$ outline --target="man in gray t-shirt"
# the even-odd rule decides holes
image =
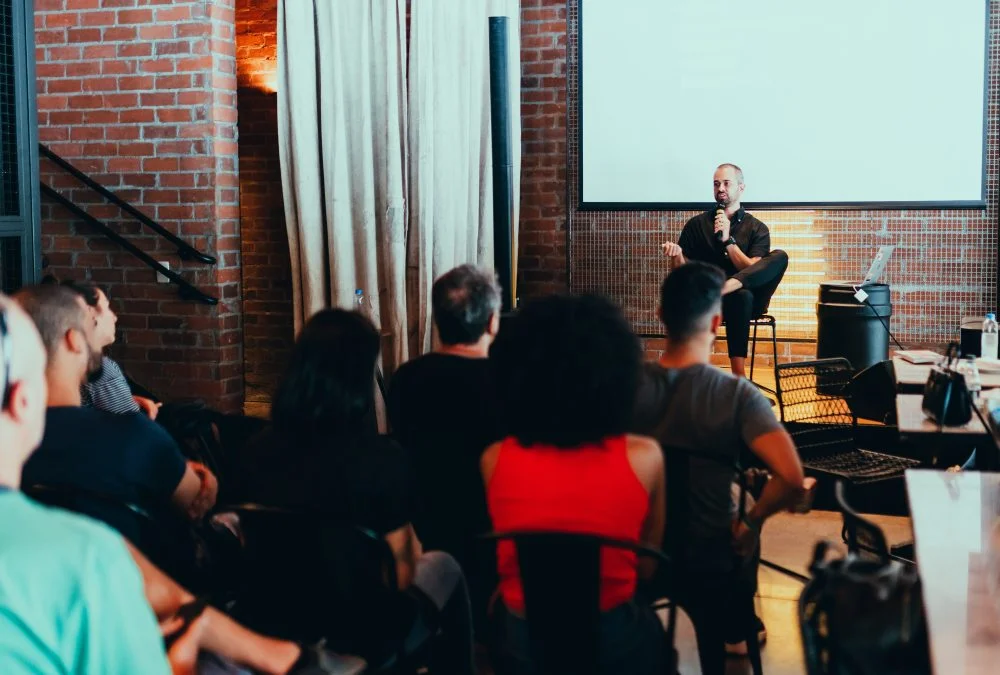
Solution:
[[[738,560],[734,553],[743,558],[750,592],[755,586],[760,527],[766,518],[797,503],[803,495],[803,471],[793,441],[776,418],[768,402],[750,381],[724,372],[709,365],[709,358],[721,321],[721,292],[725,279],[721,270],[705,263],[690,262],[667,275],[662,287],[660,313],[668,338],[660,363],[645,366],[637,393],[633,431],[656,437],[665,453],[687,451],[716,458],[720,461],[691,457],[688,470],[689,514],[682,553],[685,572],[684,586],[699,607],[686,606],[700,630],[719,630],[730,610],[725,591],[719,590]],[[744,519],[738,519],[732,491],[734,462],[748,450],[766,466],[771,476],[756,502],[748,504]],[[672,483],[668,461],[668,494]],[[705,653],[701,657],[706,671]]]

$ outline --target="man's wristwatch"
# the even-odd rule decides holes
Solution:
[[[727,241],[723,242],[723,247],[726,248],[731,245],[736,245],[737,243],[733,236],[730,236]]]

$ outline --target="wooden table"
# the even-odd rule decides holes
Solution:
[[[987,430],[979,419],[974,413],[969,422],[961,426],[949,426],[941,427],[926,417],[922,410],[923,394],[897,394],[896,399],[897,423],[900,434],[905,436],[938,435],[943,434],[950,440],[959,437],[975,437],[987,435]]]
[[[913,364],[899,357],[893,357],[892,361],[896,379],[897,388],[900,392],[915,393],[922,392],[928,378],[932,366]],[[983,389],[1000,388],[1000,373],[980,371],[981,385]]]
[[[906,481],[931,649],[931,658],[935,675],[992,675],[1000,670],[1000,525],[1000,474],[970,472],[953,473],[927,470],[907,470]]]

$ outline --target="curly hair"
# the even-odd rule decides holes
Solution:
[[[373,324],[361,314],[340,309],[327,309],[317,313],[305,325],[293,349],[289,363],[274,395],[271,417],[276,432],[300,441],[312,441],[324,436],[341,437],[358,435],[364,431],[374,409],[374,378],[376,361],[379,351],[379,335]]]
[[[499,335],[489,356],[508,431],[526,446],[539,443],[570,449],[628,431],[642,357],[640,344],[620,310],[607,299],[597,296],[563,296],[546,297],[527,302]]]

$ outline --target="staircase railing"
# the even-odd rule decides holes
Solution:
[[[105,237],[114,241],[149,267],[164,276],[172,283],[178,286],[179,295],[184,299],[214,305],[218,303],[218,299],[202,291],[175,272],[169,269],[140,249],[131,242],[67,197],[42,181],[40,185],[42,194],[56,201]],[[177,254],[183,260],[201,262],[207,264],[217,264],[217,258],[199,251],[166,229],[110,190],[101,185],[43,144],[39,143],[39,152],[91,189],[116,205],[177,247]]]

